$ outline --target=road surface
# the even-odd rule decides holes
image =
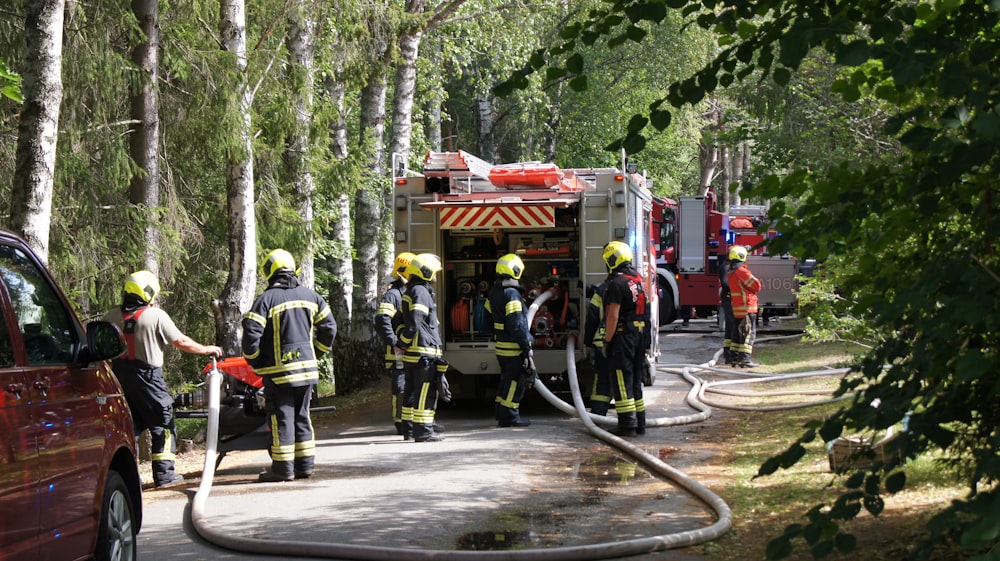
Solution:
[[[556,410],[536,396],[522,404],[522,415],[533,420],[529,428],[498,428],[490,411],[440,408],[437,420],[446,426],[445,441],[433,443],[403,442],[387,418],[388,402],[354,411],[314,413],[317,436],[317,469],[310,480],[264,484],[256,482],[258,472],[269,464],[266,432],[256,432],[219,447],[232,450],[221,459],[206,510],[210,526],[227,535],[269,540],[365,545],[406,549],[453,550],[508,550],[561,547],[620,541],[701,528],[715,521],[713,512],[687,492],[589,434],[580,421]],[[138,538],[140,560],[296,560],[305,558],[258,555],[221,548],[203,540],[191,525],[189,513],[198,482],[197,473],[188,487],[144,492],[144,524]],[[646,435],[629,440],[698,480],[698,465],[716,453],[713,443],[703,440],[704,424],[649,429]],[[661,332],[661,364],[708,361],[722,340],[709,321],[693,322],[690,328]],[[645,389],[648,417],[687,415],[693,412],[683,401],[690,386],[678,376],[661,372],[654,385]],[[627,557],[663,561],[698,561],[697,546]]]

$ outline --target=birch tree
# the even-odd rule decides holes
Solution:
[[[21,74],[24,102],[18,129],[18,142],[10,214],[10,227],[22,236],[43,261],[48,260],[52,199],[62,86],[61,76],[64,0],[28,0],[26,5],[24,66]]]
[[[294,126],[286,149],[285,160],[292,177],[293,193],[293,202],[302,221],[305,243],[297,258],[301,271],[299,276],[304,285],[312,288],[315,283],[314,265],[313,204],[315,185],[310,160],[312,114],[313,110],[315,20],[312,15],[316,9],[309,0],[297,0],[289,6],[288,21],[289,26],[286,42],[289,60],[288,74],[292,89],[292,108],[294,115]]]
[[[234,86],[237,98],[236,134],[239,139],[239,148],[230,155],[226,165],[227,183],[227,208],[229,240],[229,274],[222,294],[213,303],[216,325],[216,341],[231,357],[240,355],[240,316],[252,304],[256,282],[256,221],[254,211],[254,186],[251,121],[252,91],[247,80],[246,15],[244,0],[222,0],[220,9],[222,46],[230,55],[235,71],[231,74],[241,78]]]

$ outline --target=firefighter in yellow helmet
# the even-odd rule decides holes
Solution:
[[[411,437],[417,442],[432,442],[444,439],[435,428],[435,418],[438,396],[438,379],[448,367],[443,360],[436,301],[431,284],[442,269],[440,259],[430,252],[414,255],[407,269],[407,285],[402,301],[403,324],[398,336],[398,345],[403,351],[405,400],[403,410],[403,423],[404,439]]]
[[[127,344],[126,354],[112,361],[112,368],[121,384],[132,415],[136,436],[148,428],[151,436],[152,470],[155,487],[176,486],[184,482],[183,476],[175,473],[174,464],[177,447],[173,401],[163,377],[164,347],[169,345],[189,353],[221,357],[224,351],[218,346],[200,344],[181,332],[166,311],[155,306],[155,300],[161,290],[157,276],[148,270],[140,270],[128,276],[123,287],[121,305],[106,314],[105,319],[115,324],[121,329]]]
[[[530,421],[520,417],[519,406],[527,388],[520,380],[524,362],[532,357],[533,338],[530,333],[527,318],[527,309],[519,282],[525,267],[521,259],[515,254],[506,254],[498,259],[495,269],[496,277],[487,294],[486,309],[492,316],[496,356],[500,366],[501,376],[495,401],[496,419],[500,427],[524,427],[530,425]]]
[[[605,309],[604,352],[609,361],[609,370],[618,420],[617,436],[632,436],[645,433],[646,416],[643,395],[643,373],[650,334],[649,312],[642,280],[632,263],[633,254],[629,245],[619,241],[612,241],[605,246],[603,257],[610,275],[603,299]]]
[[[318,359],[329,352],[336,335],[337,327],[330,308],[320,294],[299,283],[294,258],[287,250],[277,249],[267,254],[260,264],[261,271],[267,282],[267,287],[243,316],[242,354],[263,381],[265,405],[271,436],[270,454],[271,467],[259,475],[259,482],[273,482],[308,478],[313,474],[315,459],[315,440],[310,415],[310,402],[319,377]]]
[[[402,351],[399,347],[398,334],[402,326],[402,299],[406,288],[407,270],[415,254],[408,252],[401,252],[395,258],[389,286],[381,299],[374,318],[375,329],[386,346],[385,357],[385,366],[390,378],[391,394],[391,414],[398,435],[405,435],[402,420],[403,407],[405,400],[405,375],[402,358]]]
[[[731,264],[728,279],[730,290],[732,310],[736,323],[736,329],[731,347],[732,364],[742,368],[751,368],[759,366],[751,357],[756,328],[755,327],[758,310],[758,299],[757,294],[762,287],[762,282],[753,275],[746,263],[748,252],[746,248],[741,246],[735,246],[730,249],[729,258]]]

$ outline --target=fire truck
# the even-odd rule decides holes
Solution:
[[[707,317],[717,312],[720,304],[718,265],[734,244],[749,248],[747,264],[764,286],[758,294],[760,310],[759,315],[766,324],[771,317],[794,313],[797,308],[798,262],[789,255],[769,255],[766,240],[779,234],[768,224],[764,206],[733,206],[727,214],[718,210],[715,193],[710,190],[707,196],[681,196],[677,200],[653,197],[652,237],[656,245],[660,325],[665,325],[675,321],[683,308],[693,308],[698,317]]]
[[[567,390],[567,345],[570,335],[583,335],[591,289],[608,277],[602,249],[609,241],[623,241],[632,247],[635,266],[644,279],[655,333],[658,327],[655,249],[650,237],[653,198],[646,179],[640,175],[615,168],[563,169],[549,163],[532,162],[494,165],[465,152],[428,152],[421,171],[410,171],[393,157],[393,231],[395,252],[433,253],[439,256],[444,268],[435,288],[445,356],[449,363],[449,380],[454,396],[493,401],[499,371],[492,334],[492,321],[485,307],[486,293],[494,281],[496,260],[507,252],[519,255],[526,266],[521,281],[528,306],[540,301],[529,325],[535,339],[534,360],[540,379],[553,391]],[[592,373],[582,341],[577,340],[574,358],[583,384]],[[655,336],[647,354],[644,381],[652,384],[659,347]]]

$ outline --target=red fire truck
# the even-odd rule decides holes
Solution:
[[[485,294],[494,280],[496,259],[509,252],[520,255],[526,266],[521,279],[528,305],[547,292],[530,325],[536,343],[534,358],[541,379],[548,385],[566,382],[568,336],[584,332],[588,288],[603,281],[608,273],[602,256],[604,246],[615,239],[631,245],[636,268],[645,279],[656,327],[656,264],[651,234],[652,195],[643,176],[613,168],[562,169],[552,164],[535,162],[493,165],[463,151],[453,152],[429,152],[419,173],[394,165],[394,252],[433,253],[440,256],[444,269],[436,287],[446,357],[450,364],[449,382],[455,395],[492,400],[499,371],[492,340],[491,323],[485,308]],[[659,344],[655,341],[647,353],[647,382],[652,384]],[[582,341],[576,341],[576,356],[582,379],[588,371]]]
[[[773,228],[766,226],[766,209],[761,206],[735,206],[727,214],[718,210],[714,192],[710,191],[707,196],[682,196],[677,199],[653,198],[652,237],[656,245],[661,326],[675,321],[684,307],[692,309],[697,317],[707,317],[717,312],[720,303],[718,265],[733,245],[742,245],[751,250],[747,262],[754,275],[761,279],[764,286],[759,294],[760,316],[765,322],[771,317],[793,313],[797,306],[797,260],[787,255],[769,255],[765,241],[779,234]]]

